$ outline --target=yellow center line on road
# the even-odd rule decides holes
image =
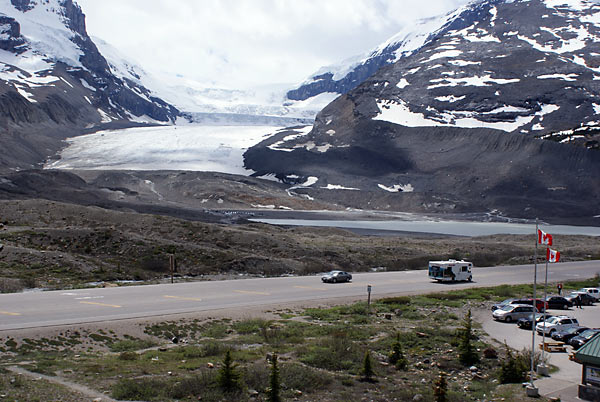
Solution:
[[[325,291],[329,289],[318,287],[300,286],[294,286],[294,288],[302,289],[317,290]]]
[[[163,297],[165,298],[182,300],[193,301],[202,301],[202,299],[200,298],[198,298],[182,297],[176,296],[164,295]]]
[[[80,304],[86,304],[102,306],[109,307],[117,308],[121,308],[123,306],[110,304],[95,302],[81,301]]]
[[[21,314],[19,313],[3,311],[0,311],[0,314],[4,315],[15,316],[20,316]]]
[[[271,295],[270,293],[264,292],[248,291],[238,290],[234,290],[234,292],[245,294],[262,295]]]

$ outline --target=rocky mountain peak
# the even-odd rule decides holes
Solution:
[[[0,4],[0,48],[7,51],[0,55],[0,136],[6,148],[0,154],[0,166],[24,162],[42,162],[37,147],[43,144],[45,152],[55,150],[59,145],[56,141],[67,135],[75,135],[84,131],[105,126],[122,126],[150,123],[171,123],[180,115],[178,110],[157,97],[140,83],[115,75],[104,57],[86,32],[85,16],[81,8],[71,0],[3,0]],[[48,133],[53,139],[39,137],[36,141],[23,140],[20,133],[26,133],[29,138],[34,138],[32,132]]]
[[[462,211],[495,211],[514,216],[542,216],[555,213],[565,216],[600,216],[596,203],[600,196],[600,154],[597,150],[600,130],[600,3],[582,0],[486,0],[471,3],[443,17],[422,22],[411,32],[402,32],[379,47],[353,68],[319,73],[319,79],[306,84],[304,90],[339,83],[380,56],[387,60],[381,68],[320,111],[312,130],[286,132],[260,144],[246,153],[246,166],[261,174],[274,174],[283,180],[295,179],[304,190],[311,197],[336,192],[364,207],[365,203],[379,208],[437,212]]]
[[[34,6],[34,4],[32,0],[11,0],[12,5],[18,10],[22,12],[25,12],[31,10]]]

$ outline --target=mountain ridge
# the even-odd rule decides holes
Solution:
[[[600,196],[600,155],[597,151],[600,102],[599,70],[600,6],[596,3],[575,0],[563,1],[546,0],[512,1],[495,0],[472,3],[458,10],[455,18],[440,31],[432,32],[433,39],[417,50],[380,69],[354,89],[336,99],[319,113],[311,131],[302,136],[289,131],[255,146],[246,153],[246,166],[260,174],[273,174],[282,180],[302,185],[302,192],[310,196],[339,196],[353,205],[375,205],[379,208],[420,212],[493,211],[514,217],[549,216],[598,216],[597,200]]]
[[[11,168],[28,168],[38,166],[45,158],[58,150],[62,139],[93,127],[103,127],[135,125],[142,123],[162,124],[174,122],[180,114],[177,109],[151,94],[149,90],[135,82],[119,78],[112,73],[109,65],[87,33],[85,25],[85,16],[79,6],[71,0],[1,0],[0,6],[0,44],[0,123],[0,134],[6,147],[0,153],[0,165]]]

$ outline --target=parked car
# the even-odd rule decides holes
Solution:
[[[597,329],[589,329],[574,337],[569,341],[569,343],[574,349],[578,349],[599,333],[600,333],[600,329],[595,328]]]
[[[493,312],[494,311],[508,305],[527,304],[531,305],[531,299],[521,298],[523,299],[514,298],[510,298],[512,299],[507,299],[499,303],[494,304],[491,308]]]
[[[555,316],[548,319],[545,323],[541,322],[536,325],[536,330],[538,334],[542,335],[544,332],[546,336],[551,336],[554,332],[559,331],[575,326],[579,326],[578,320],[575,317],[561,316]]]
[[[568,343],[570,339],[581,334],[583,332],[589,329],[589,328],[581,326],[574,326],[563,330],[554,332],[551,336],[553,340],[560,341],[566,343]]]
[[[547,309],[568,309],[568,308],[573,306],[573,303],[565,298],[566,297],[558,296],[549,296],[546,298],[547,304]]]
[[[581,305],[584,306],[591,306],[597,300],[592,296],[591,296],[585,292],[580,292],[576,291],[578,292],[573,292],[566,296],[565,298],[573,303],[573,305],[577,305],[575,300],[577,296],[580,296],[581,300]]]
[[[600,290],[597,288],[583,288],[578,291],[579,292],[584,292],[592,296],[598,301],[600,300]]]
[[[509,304],[501,308],[495,310],[492,314],[493,318],[500,321],[510,322],[514,322],[521,318],[532,316],[534,312],[537,313],[538,311],[531,305],[518,304],[516,305]]]
[[[532,322],[533,314],[523,318],[518,319],[517,324],[519,328],[531,330],[534,326]],[[536,314],[536,324],[539,322],[543,322],[544,320],[544,315],[543,313],[540,313]],[[550,317],[554,316],[551,314],[546,313],[545,316],[547,321]]]
[[[343,271],[339,271],[335,270],[330,272],[323,275],[321,279],[324,282],[333,283],[344,282],[348,282],[352,280],[352,275],[349,273]]]

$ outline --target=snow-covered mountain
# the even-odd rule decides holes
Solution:
[[[326,94],[334,98],[355,88],[382,67],[396,62],[402,58],[412,55],[427,43],[435,39],[443,30],[459,24],[465,24],[467,21],[460,17],[467,6],[442,16],[433,17],[417,21],[412,25],[407,26],[401,31],[374,49],[365,54],[352,57],[333,65],[323,67],[295,88],[288,91],[286,97],[291,101],[303,101]],[[476,18],[475,14],[469,17]]]
[[[286,99],[286,93],[291,86],[286,84],[276,84],[247,89],[218,88],[211,83],[203,83],[180,74],[171,72],[149,73],[113,46],[98,37],[92,38],[115,75],[122,79],[131,81],[150,90],[155,95],[177,107],[191,122],[205,124],[266,124],[270,121],[276,121],[280,125],[291,125],[312,123],[317,113],[337,96],[318,96],[304,101]]]
[[[84,128],[123,125],[139,122],[168,123],[175,121],[179,113],[177,109],[155,96],[147,89],[134,80],[115,73],[86,32],[85,17],[78,5],[71,0],[0,0],[0,135],[3,145],[0,155],[0,165],[23,167],[31,166],[58,147],[58,140],[80,132]]]
[[[471,3],[442,18],[427,21],[414,33],[401,33],[384,44],[366,60],[361,60],[356,68],[341,68],[307,84],[303,90],[309,98],[318,86],[336,85],[325,90],[334,91],[353,81],[379,54],[386,59],[385,64],[356,87],[334,101],[319,113],[310,133],[284,132],[246,152],[246,165],[260,174],[276,174],[282,181],[311,183],[303,190],[315,196],[344,197],[350,202],[382,208],[441,212],[498,210],[509,215],[533,217],[556,213],[562,216],[598,216],[600,193],[600,151],[600,4],[585,0],[479,0]]]

